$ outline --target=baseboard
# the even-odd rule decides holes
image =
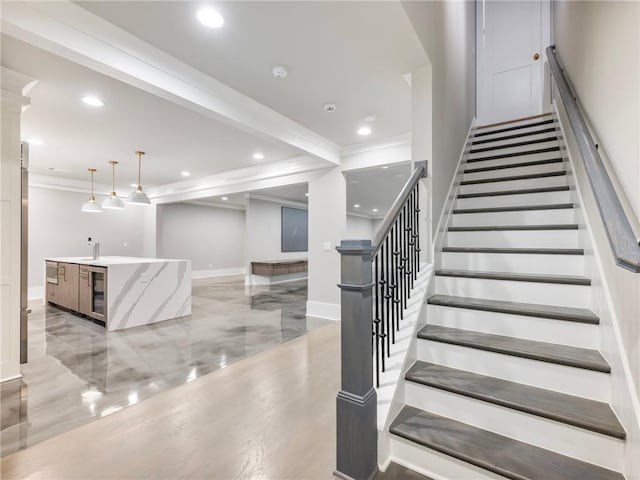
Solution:
[[[284,283],[296,281],[305,280],[308,278],[307,272],[299,272],[301,273],[296,273],[273,276],[273,277],[266,276],[252,275],[245,275],[245,285],[250,286],[254,286],[271,285]]]
[[[244,275],[245,269],[241,267],[234,268],[215,269],[209,270],[202,270],[192,271],[192,279],[199,279],[220,277],[240,275]]]
[[[335,304],[311,301],[307,301],[306,308],[306,315],[309,316],[335,321],[339,321],[341,317],[341,308],[340,304]]]

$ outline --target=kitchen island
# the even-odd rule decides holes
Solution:
[[[46,258],[46,301],[99,321],[110,331],[150,324],[191,314],[191,260],[107,256],[103,256],[95,260],[91,258],[72,257]]]

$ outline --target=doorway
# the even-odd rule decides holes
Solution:
[[[544,87],[545,83],[544,50],[550,43],[550,0],[505,1],[493,0],[482,0],[478,5],[476,16],[477,28],[477,79],[478,123],[482,125],[538,115],[544,112]]]

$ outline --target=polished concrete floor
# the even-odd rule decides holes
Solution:
[[[151,397],[304,334],[329,322],[305,317],[306,280],[246,290],[242,278],[195,280],[193,288],[193,313],[189,316],[152,325],[107,333],[104,328],[87,320],[50,306],[34,305],[29,321],[29,363],[23,366],[23,379],[1,385],[1,454],[5,456],[123,409]]]
[[[194,381],[158,394],[142,402],[3,458],[0,473],[1,479],[150,479],[275,480],[330,480],[335,467],[336,433],[335,401],[340,379],[340,323],[333,323],[201,377]]]

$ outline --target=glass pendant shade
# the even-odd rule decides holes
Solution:
[[[94,173],[98,170],[91,168],[88,169],[91,175],[91,195],[89,201],[83,204],[81,208],[81,212],[90,213],[102,213],[102,209],[99,204],[97,204],[94,194],[93,188],[94,178]]]
[[[137,188],[128,196],[127,201],[128,204],[149,206],[151,204],[150,200],[147,195],[143,192],[141,184],[141,159],[145,152],[139,151],[134,152],[138,157],[139,164]]]
[[[108,161],[112,166],[112,190],[111,194],[108,198],[103,201],[102,206],[103,209],[110,209],[118,210],[126,208],[123,202],[118,196],[115,191],[115,166],[119,163],[116,161]]]

